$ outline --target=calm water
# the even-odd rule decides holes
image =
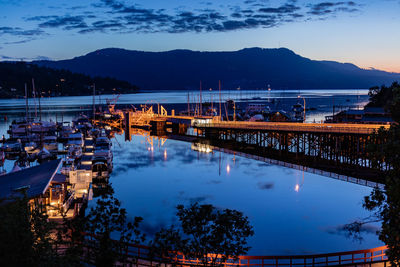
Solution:
[[[111,179],[116,195],[127,209],[129,214],[143,217],[146,231],[150,234],[162,226],[169,226],[175,222],[175,206],[179,204],[189,204],[194,202],[209,203],[222,208],[236,209],[244,212],[249,218],[255,230],[255,236],[249,240],[252,247],[250,254],[256,255],[318,253],[362,249],[381,245],[374,233],[378,228],[375,224],[366,227],[362,244],[346,238],[341,228],[346,223],[368,216],[361,206],[361,201],[371,190],[365,187],[283,167],[275,166],[245,158],[218,152],[204,154],[191,150],[191,144],[167,139],[163,146],[159,139],[135,135],[131,142],[125,142],[123,136],[117,136],[114,142],[114,170]],[[300,186],[296,192],[296,185]]]
[[[175,208],[176,204],[187,204],[195,202],[209,203],[221,208],[238,209],[248,216],[256,234],[249,241],[252,248],[249,254],[258,255],[320,253],[370,248],[382,245],[375,234],[378,225],[367,225],[363,234],[364,239],[361,243],[345,237],[341,227],[345,224],[369,215],[361,206],[362,198],[370,193],[370,188],[344,182],[325,177],[218,152],[203,154],[191,149],[191,143],[172,140],[162,141],[148,136],[133,136],[132,141],[125,141],[124,135],[118,135],[113,139],[114,161],[114,171],[110,178],[116,196],[127,210],[130,216],[140,216],[144,218],[143,228],[149,236],[161,227],[176,223]],[[365,91],[361,97],[357,90],[343,92],[313,91],[307,100],[318,109],[310,114],[309,120],[317,119],[330,113],[332,99],[326,95],[335,94],[335,101],[356,106],[366,101]],[[44,111],[43,118],[70,120],[80,112],[89,109],[90,97],[49,99],[50,103]],[[0,134],[4,134],[10,122],[2,120],[5,114],[9,120],[23,115],[23,100],[0,100]],[[185,102],[185,94],[163,93],[162,97]],[[131,99],[132,103],[140,103],[146,96],[129,95],[124,97]],[[148,100],[156,94],[147,94]],[[11,166],[11,162],[6,162],[7,169]]]

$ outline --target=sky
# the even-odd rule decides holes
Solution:
[[[32,0],[0,0],[0,60],[68,59],[100,49],[111,47],[147,51],[164,51],[176,49],[188,49],[200,51],[232,51],[250,47],[274,48],[285,47],[302,56],[317,60],[330,60],[353,63],[362,68],[371,68],[400,73],[400,0],[362,0],[358,1],[302,0],[164,0],[58,0],[54,1]]]

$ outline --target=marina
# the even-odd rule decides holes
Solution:
[[[252,129],[251,125],[258,127],[270,127],[274,130],[291,130],[295,127],[313,127],[324,133],[329,125],[307,123],[303,125],[294,123],[226,122],[210,117],[172,115],[173,111],[154,104],[155,111],[159,108],[160,114],[145,109],[131,117],[137,124],[120,125],[127,122],[106,114],[96,113],[95,121],[90,118],[94,112],[88,102],[86,116],[78,115],[83,111],[69,111],[69,115],[56,113],[57,119],[62,117],[65,121],[57,122],[53,115],[43,114],[41,119],[48,122],[45,127],[32,131],[32,123],[16,123],[9,125],[9,133],[14,137],[3,143],[11,148],[6,154],[3,169],[12,175],[11,168],[27,148],[27,158],[32,167],[58,158],[62,159],[56,176],[52,178],[49,189],[57,201],[50,202],[56,207],[49,212],[50,218],[61,219],[57,209],[62,206],[69,216],[74,217],[87,206],[92,207],[96,198],[110,185],[115,192],[115,197],[121,200],[130,215],[144,217],[143,229],[150,238],[159,227],[173,224],[173,209],[177,204],[199,202],[242,210],[250,219],[257,234],[248,241],[252,247],[248,255],[316,254],[377,247],[383,245],[370,230],[365,232],[361,244],[346,238],[340,227],[354,219],[367,216],[360,204],[360,199],[369,193],[376,183],[369,181],[363,181],[347,176],[336,176],[329,171],[313,171],[308,167],[296,167],[285,158],[284,164],[270,158],[261,158],[240,150],[212,145],[199,135],[201,128],[211,126],[234,128],[236,124]],[[346,125],[341,131],[354,131],[363,134],[369,133],[378,126],[355,127]],[[12,152],[10,141],[17,137],[22,140]],[[216,124],[201,124],[215,120]],[[330,211],[328,216],[320,207]],[[371,224],[369,230],[379,226]],[[340,192],[340,199],[335,196],[336,192]],[[217,141],[216,136],[207,139]],[[58,106],[49,108],[57,110]],[[9,124],[4,122],[2,128]],[[308,218],[314,217],[312,223]]]

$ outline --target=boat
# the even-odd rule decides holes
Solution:
[[[46,148],[42,148],[42,150],[37,154],[37,158],[40,163],[47,161],[49,161],[57,158],[57,155],[50,153]]]
[[[90,122],[89,118],[86,116],[82,115],[77,118],[78,119],[73,120],[73,126],[80,131],[87,131],[92,128],[92,124]]]
[[[112,161],[113,157],[112,153],[111,148],[112,145],[110,141],[107,137],[102,136],[97,138],[96,137],[94,152],[94,157],[105,157],[107,160],[109,165],[112,165]]]
[[[75,167],[74,162],[76,160],[69,158],[65,158],[67,159],[63,160],[62,166],[60,172],[64,175],[69,176],[69,172],[73,170],[74,170],[74,165]]]
[[[252,116],[249,120],[251,122],[260,122],[265,121],[265,119],[263,115],[261,114],[256,114]]]
[[[112,169],[112,168],[109,164],[107,158],[102,156],[96,156],[98,157],[94,157],[92,161],[92,172],[93,178],[108,178]]]
[[[36,143],[36,142],[31,141],[24,144],[24,151],[25,151],[29,154],[31,154],[38,153],[40,150]]]
[[[78,146],[83,147],[84,142],[82,133],[80,132],[76,132],[78,133],[72,133],[68,135],[67,141],[65,145],[66,147],[67,148],[71,146]]]
[[[22,146],[20,141],[8,140],[6,140],[3,145],[2,148],[2,150],[6,153],[17,153],[22,151]]]
[[[11,139],[19,139],[24,140],[30,133],[31,126],[27,121],[23,120],[24,121],[13,121],[11,125],[9,126],[9,130],[7,131],[9,134]]]
[[[30,123],[30,132],[34,134],[38,134],[43,135],[53,133],[55,133],[57,129],[57,126],[55,122],[51,121],[34,121]]]
[[[76,160],[82,157],[82,147],[74,145],[70,146],[69,146],[67,154],[67,158],[69,158],[75,160]]]
[[[304,109],[303,105],[299,102],[298,102],[292,106],[292,111],[294,115],[293,117],[293,121],[298,122],[303,122],[304,120]]]
[[[70,124],[70,122],[63,122],[59,128],[59,136],[61,141],[66,141],[69,135],[74,133],[75,132],[73,127]]]
[[[48,151],[53,152],[57,152],[58,150],[58,146],[57,137],[55,136],[45,136],[43,139],[43,145]]]

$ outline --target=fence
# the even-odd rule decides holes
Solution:
[[[217,262],[226,267],[233,267],[237,266],[250,267],[260,267],[273,266],[277,267],[281,266],[298,267],[302,266],[305,267],[331,266],[344,265],[356,265],[378,263],[382,262],[386,267],[387,258],[385,252],[388,246],[383,246],[372,249],[342,252],[322,254],[304,255],[266,256],[239,256],[237,260],[230,259],[223,261],[221,256],[209,254],[207,259],[218,258]],[[150,247],[136,244],[128,244],[125,254],[130,266],[158,266],[162,265],[181,266],[197,266],[202,265],[200,259],[188,259],[181,253],[174,253],[168,258],[152,258],[150,255]],[[88,235],[92,245],[94,240],[92,235]]]
[[[199,127],[225,128],[234,129],[264,130],[287,131],[294,132],[298,131],[303,132],[317,132],[340,133],[365,134],[370,134],[382,127],[388,129],[391,125],[371,124],[343,124],[337,123],[333,124],[321,123],[295,123],[273,122],[247,122],[242,121],[238,122],[221,122],[201,123],[197,123],[192,126]]]

